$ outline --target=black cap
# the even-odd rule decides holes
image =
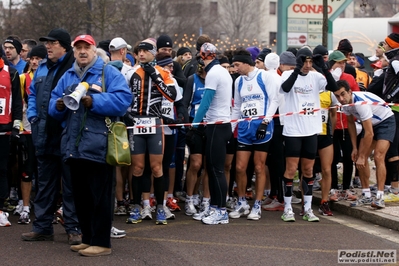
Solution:
[[[183,47],[179,48],[177,52],[177,56],[183,55],[188,52],[191,53],[192,53],[190,49],[186,47]]]
[[[172,48],[173,46],[173,42],[171,38],[167,35],[163,35],[159,36],[156,42],[157,49],[163,48],[164,47],[168,47]]]
[[[305,56],[307,58],[313,58],[313,55],[311,50],[307,48],[303,48],[299,49],[296,55],[296,58],[299,58],[299,56]]]
[[[45,46],[43,45],[39,45],[34,47],[33,47],[28,56],[29,57],[36,56],[43,59],[46,58],[47,52],[47,50]]]
[[[58,29],[54,29],[49,32],[48,36],[44,36],[39,38],[39,41],[43,42],[48,41],[59,41],[60,45],[66,49],[66,51],[68,51],[72,48],[71,45],[71,38],[69,34],[66,30],[61,28],[56,28]]]
[[[109,52],[109,47],[111,40],[109,39],[105,40],[103,40],[99,42],[97,47],[102,49],[107,52]]]
[[[13,45],[15,47],[17,54],[21,54],[20,53],[22,49],[22,45],[21,42],[17,39],[11,36],[10,36],[3,42],[5,43],[9,43]]]
[[[338,50],[344,53],[344,54],[348,53],[352,53],[353,52],[353,48],[349,40],[347,39],[341,39],[338,45],[337,51]]]
[[[319,45],[315,47],[313,51],[313,55],[317,55],[317,54],[325,56],[323,55],[329,55],[329,53],[327,49],[322,45]]]

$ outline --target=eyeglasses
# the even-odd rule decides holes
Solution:
[[[13,50],[16,48],[13,46],[4,46],[4,50]]]
[[[45,45],[53,46],[59,43],[60,42],[56,40],[52,41],[54,40],[47,40],[49,41],[45,41],[44,44]]]

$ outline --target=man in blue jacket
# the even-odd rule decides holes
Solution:
[[[82,233],[82,244],[71,246],[71,250],[75,251],[84,256],[98,256],[111,254],[110,232],[112,223],[113,209],[112,187],[115,168],[106,163],[107,143],[107,129],[105,121],[106,117],[114,118],[125,114],[132,100],[132,95],[123,76],[116,68],[108,65],[104,67],[104,61],[96,55],[96,44],[91,35],[80,35],[75,38],[73,48],[76,61],[60,80],[51,95],[49,114],[65,124],[61,142],[61,148],[63,159],[70,166],[74,198],[76,203],[76,210]],[[74,111],[67,109],[62,99],[63,95],[67,95],[74,91],[77,85],[83,81],[90,85],[87,92],[79,101],[79,108]],[[104,70],[104,80],[101,76]]]
[[[30,94],[28,100],[28,107],[27,114],[28,120],[31,124],[32,138],[36,151],[38,169],[37,184],[37,191],[34,203],[35,219],[31,232],[22,234],[22,239],[26,241],[37,241],[48,240],[52,241],[54,239],[52,223],[62,183],[63,211],[64,224],[68,237],[69,245],[81,243],[81,234],[77,218],[73,199],[69,168],[61,161],[60,144],[62,127],[60,122],[48,115],[48,108],[51,92],[65,71],[71,67],[74,60],[69,33],[63,29],[54,29],[45,37],[41,37],[39,40],[44,43],[48,53],[47,58],[42,60],[34,76],[30,86]]]

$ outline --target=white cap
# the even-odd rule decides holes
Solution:
[[[109,45],[109,50],[111,51],[115,51],[119,50],[123,48],[127,48],[128,44],[126,42],[123,38],[118,37],[113,39],[112,39]]]
[[[278,55],[274,53],[269,53],[265,58],[264,62],[265,66],[268,70],[277,70],[280,64],[280,59]]]

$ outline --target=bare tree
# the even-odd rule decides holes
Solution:
[[[259,20],[259,14],[263,14],[262,7],[262,0],[220,0],[219,3],[220,9],[219,13],[220,17],[220,27],[232,40],[239,39],[251,39],[256,38],[259,29],[253,26],[258,25],[257,20]]]

